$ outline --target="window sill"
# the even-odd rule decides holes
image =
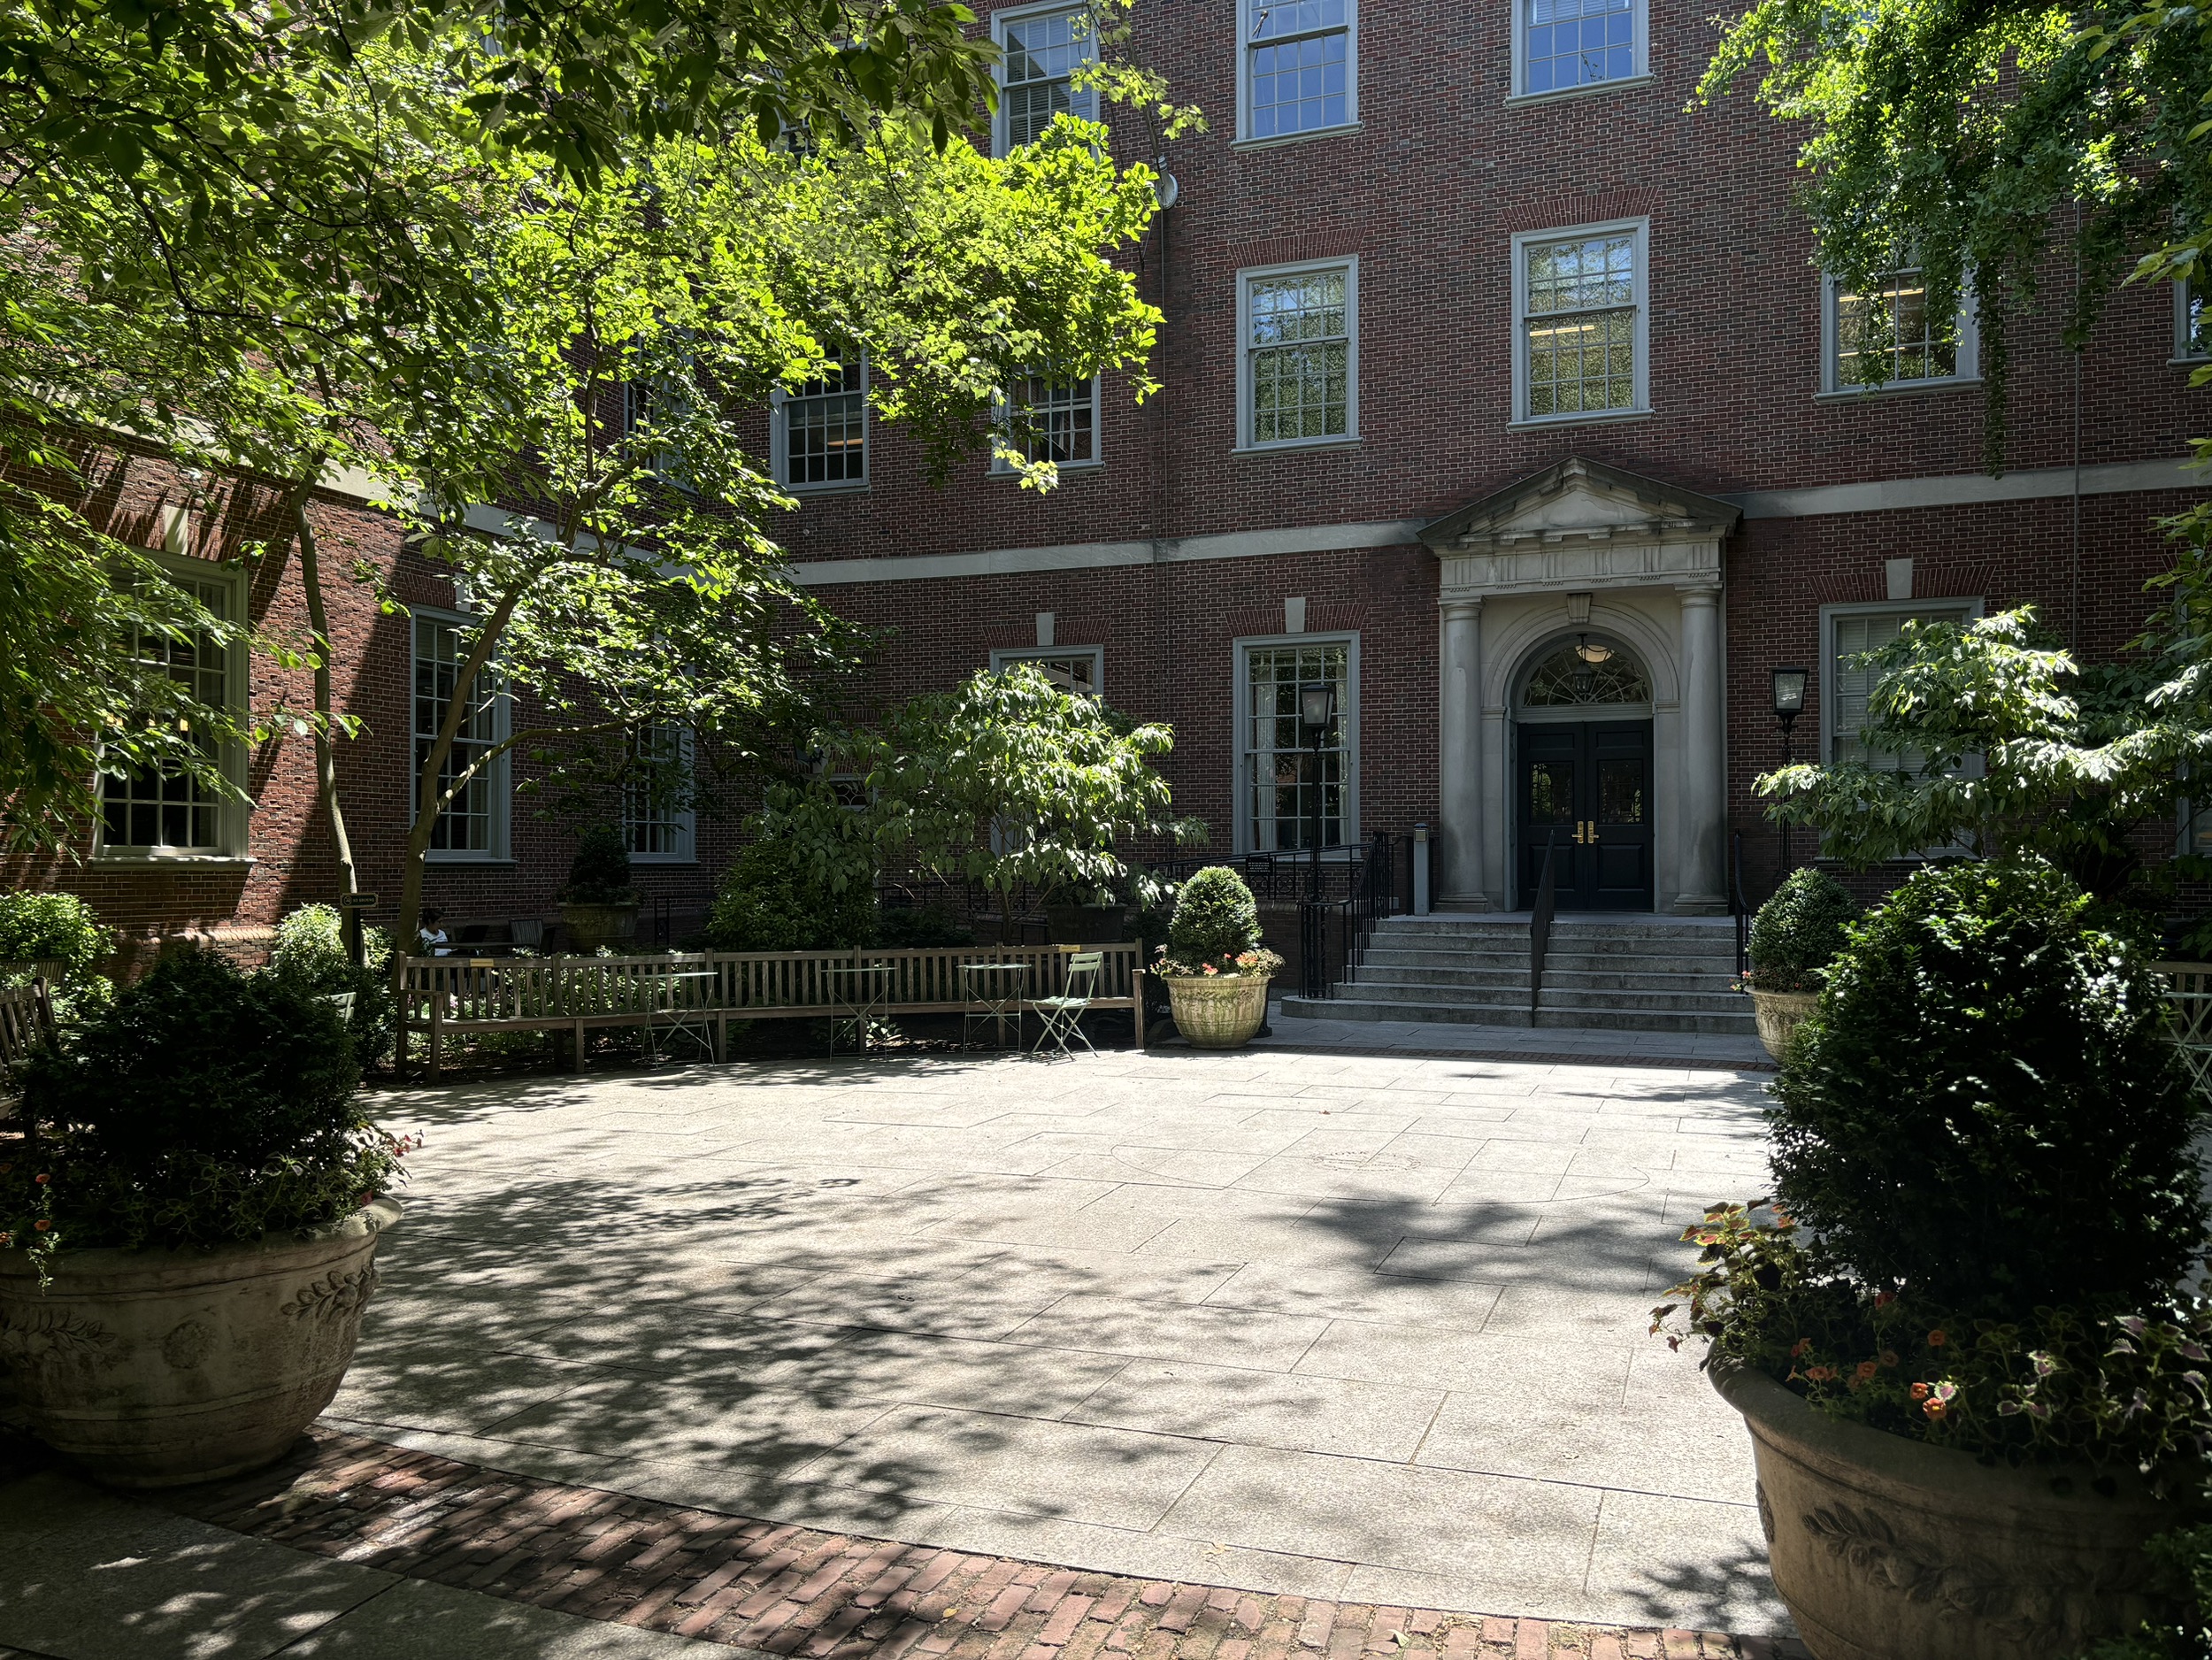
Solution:
[[[1606,93],[1655,85],[1658,78],[1649,72],[1640,74],[1534,93],[1517,93],[1508,96],[1502,102],[1503,107],[1511,108],[1555,103]]]
[[[1842,403],[1862,399],[1877,399],[1888,396],[1944,392],[1980,387],[1982,377],[1975,375],[1887,382],[1878,385],[1825,390],[1814,394],[1816,403]]]
[[[1356,134],[1363,130],[1363,122],[1353,121],[1332,126],[1261,137],[1240,137],[1232,142],[1230,147],[1233,152],[1265,150],[1305,141]]]
[[[1598,411],[1581,411],[1520,419],[1508,423],[1508,431],[1528,431],[1584,424],[1649,419],[1655,412],[1648,407],[1625,410]]]
[[[237,856],[221,853],[166,852],[136,849],[97,850],[93,854],[91,863],[96,865],[148,870],[186,868],[196,870],[248,870],[259,862],[250,856]]]
[[[1060,475],[1096,473],[1103,471],[1105,464],[1102,458],[1088,461],[1056,464]],[[1020,483],[1020,475],[1012,469],[995,465],[988,470],[987,476],[994,480]]]
[[[1319,451],[1348,450],[1359,449],[1362,442],[1358,435],[1348,437],[1332,437],[1317,439],[1283,441],[1263,444],[1242,444],[1233,447],[1230,453],[1234,458],[1254,458],[1279,454],[1308,454]]]
[[[696,867],[699,860],[694,856],[632,854],[631,858],[633,865],[654,868],[674,868]]]
[[[473,867],[513,867],[519,862],[511,857],[430,849],[424,853],[425,864],[446,866]]]
[[[2212,364],[2212,355],[2203,356],[2177,355],[2168,359],[2169,366],[2196,370]]]
[[[780,487],[788,494],[803,501],[817,497],[841,496],[866,493],[871,488],[871,480],[864,479],[860,480],[805,485],[784,485]]]

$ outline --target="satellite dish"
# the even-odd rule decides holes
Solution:
[[[1179,197],[1179,184],[1173,174],[1163,173],[1156,180],[1155,188],[1159,205],[1163,210],[1173,208]]]

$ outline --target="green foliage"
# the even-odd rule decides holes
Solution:
[[[2120,665],[2080,673],[2070,655],[2044,641],[2032,607],[1965,624],[1910,623],[1898,639],[1864,657],[1876,674],[1863,734],[1868,748],[1897,758],[1891,766],[1797,765],[1758,780],[1774,818],[1818,829],[1824,852],[1855,868],[1950,845],[1986,857],[2042,857],[2104,898],[2120,895],[2136,877],[2139,859],[2128,839],[2139,825],[2172,813],[2184,774],[2212,764],[2212,514],[2202,508],[2166,523],[2176,543],[2176,565],[2150,585],[2163,599]]]
[[[243,974],[213,954],[187,952],[170,957],[85,1026],[70,1049],[37,1059],[25,1076],[24,1109],[33,1138],[0,1173],[0,1234],[43,1258],[58,1246],[174,1246],[218,1243],[332,1221],[398,1178],[403,1146],[369,1124],[357,1102],[358,1070],[349,1035],[330,1006],[283,974]]]
[[[1698,1272],[1654,1312],[1653,1331],[1668,1331],[1671,1346],[1699,1335],[1711,1340],[1709,1357],[1750,1364],[1781,1380],[1830,1415],[1979,1456],[2085,1463],[2140,1470],[2185,1493],[2205,1479],[2212,1423],[2206,1374],[2212,1347],[2212,1301],[2178,1295],[2142,1312],[2042,1305],[2004,1318],[1964,1318],[1915,1286],[1879,1288],[1853,1276],[1818,1246],[1807,1246],[1786,1208],[1762,1218],[1763,1202],[1714,1205],[1681,1236],[1701,1248]]]
[[[2172,1621],[2145,1625],[2136,1634],[2100,1644],[2085,1660],[2204,1660],[2212,1656],[2212,1525],[2200,1525],[2161,1534],[2147,1541],[2146,1550],[2160,1579],[2165,1582],[2179,1612]]]
[[[873,942],[883,947],[920,949],[974,944],[974,929],[940,907],[886,907],[877,915]]]
[[[794,790],[787,788],[772,790],[768,804],[751,824],[757,838],[742,849],[723,875],[704,934],[714,950],[780,951],[847,948],[872,942],[877,930],[873,851],[852,816],[825,789]]]
[[[1728,26],[1701,88],[1707,99],[1755,74],[1762,103],[1797,126],[1806,182],[1800,194],[1818,240],[1820,265],[1858,293],[1876,292],[1889,272],[1916,265],[1926,281],[1929,316],[1951,316],[1970,288],[1978,321],[1992,471],[2001,469],[2013,326],[2033,305],[2040,276],[2070,266],[2079,273],[2066,338],[2078,348],[2107,299],[2122,283],[2193,275],[2212,242],[2212,132],[2201,119],[2212,83],[2212,14],[2163,0],[2110,0],[2076,8],[2029,0],[1992,6],[1955,0],[1881,0],[1840,6],[1827,0],[1756,0]]]
[[[1965,866],[1920,872],[1858,928],[1829,970],[1827,989],[1774,1083],[1772,1171],[1780,1201],[1862,1284],[1901,1287],[1962,1314],[2010,1318],[2041,1304],[2151,1303],[2168,1295],[2200,1249],[2208,1216],[2191,1143],[2201,1118],[2168,1041],[2159,987],[2129,944],[2091,926],[2089,900],[2048,867]]]
[[[979,672],[955,692],[926,694],[890,711],[878,730],[836,734],[825,747],[864,769],[869,800],[862,813],[871,838],[884,852],[906,854],[926,874],[980,883],[1010,918],[1014,894],[1025,885],[1046,898],[1110,903],[1123,885],[1142,903],[1156,898],[1161,886],[1141,868],[1124,861],[1116,846],[1143,835],[1194,841],[1203,833],[1195,820],[1170,817],[1171,790],[1152,763],[1173,744],[1167,726],[1131,724],[1094,699],[1062,691],[1033,663]]]
[[[626,838],[618,827],[602,825],[585,830],[572,858],[566,884],[558,891],[562,903],[617,906],[637,902],[637,893],[632,882],[632,862]]]
[[[1841,884],[1825,872],[1807,866],[1793,872],[1758,912],[1751,926],[1748,945],[1753,982],[1761,991],[1808,992],[1819,990],[1826,966],[1844,945],[1846,926],[1858,915],[1860,908]]]
[[[1208,866],[1195,872],[1183,884],[1177,897],[1166,945],[1167,960],[1162,972],[1187,973],[1237,972],[1241,958],[1260,949],[1260,929],[1256,900],[1243,877],[1231,867]]]
[[[0,893],[0,964],[58,960],[64,966],[65,980],[73,981],[89,973],[93,964],[115,949],[115,932],[100,925],[91,906],[74,894],[13,890]]]
[[[390,1052],[396,1037],[395,1004],[388,978],[392,947],[388,934],[380,928],[363,929],[363,965],[357,970],[345,946],[342,916],[335,907],[314,903],[295,910],[280,921],[268,972],[314,995],[354,995],[349,1026],[357,1059],[365,1067],[378,1064]]]

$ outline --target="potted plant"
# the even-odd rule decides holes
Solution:
[[[345,942],[340,913],[331,905],[312,903],[291,911],[279,924],[268,972],[329,1003],[348,1023],[357,1062],[365,1069],[380,1063],[392,1049],[395,1036],[394,1001],[389,982],[390,940],[385,929],[371,927],[362,929],[364,964],[357,968],[352,962]]]
[[[112,986],[95,967],[116,949],[116,932],[101,925],[91,907],[73,894],[16,890],[0,894],[0,987],[37,977],[47,980],[63,1019],[103,1005],[112,994]]]
[[[2212,1307],[2193,1289],[2208,1218],[2192,1141],[2202,1122],[2164,1031],[2158,988],[2132,941],[2099,927],[2091,900],[2047,865],[1924,869],[1853,931],[1771,1087],[1773,1200],[1713,1206],[1684,1236],[1704,1248],[1697,1272],[1654,1318],[1671,1342],[1706,1339],[1705,1365],[1751,1430],[1774,1582],[1819,1660],[2061,1660],[2159,1612],[2144,1541],[2189,1518],[2212,1448]]]
[[[1268,982],[1284,959],[1262,946],[1256,901],[1242,876],[1231,868],[1216,866],[1199,870],[1184,884],[1177,899],[1167,940],[1153,971],[1167,986],[1172,1014],[1179,1031],[1195,1047],[1233,1049],[1248,1041],[1266,1019]]]
[[[567,882],[558,893],[563,926],[572,950],[589,956],[603,946],[617,946],[634,940],[639,897],[632,881],[631,857],[626,837],[614,826],[602,826],[585,831],[572,863]]]
[[[1777,1061],[1783,1059],[1791,1035],[1815,1007],[1827,966],[1845,943],[1845,930],[1860,909],[1839,882],[1824,872],[1807,867],[1793,871],[1758,912],[1752,924],[1748,942],[1749,971],[1739,983],[1752,999],[1761,1041]]]
[[[85,1025],[72,1047],[35,1060],[26,1078],[23,1135],[0,1143],[0,1352],[34,1433],[104,1480],[123,1487],[159,1487],[210,1479],[260,1466],[280,1457],[332,1398],[353,1353],[380,1235],[400,1214],[386,1190],[401,1178],[404,1144],[371,1125],[357,1100],[359,1073],[348,1031],[330,1005],[283,975],[243,973],[211,952],[175,953]]]

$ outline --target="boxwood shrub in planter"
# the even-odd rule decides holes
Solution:
[[[1760,1037],[1771,1056],[1780,1061],[1795,1028],[1812,1011],[1830,963],[1845,943],[1847,927],[1859,915],[1859,907],[1841,884],[1826,872],[1808,866],[1793,872],[1756,914],[1750,930],[1747,950],[1751,969],[1740,983],[1753,1001]]]
[[[245,974],[211,953],[171,956],[83,1028],[73,1047],[36,1062],[25,1080],[25,1136],[0,1144],[0,1353],[35,1433],[106,1481],[145,1487],[212,1479],[273,1461],[329,1402],[349,1363],[374,1280],[377,1237],[400,1213],[385,1192],[401,1178],[404,1144],[369,1123],[357,1096],[359,1072],[349,1032],[330,1003],[284,974]]]
[[[2164,1031],[2158,987],[2129,940],[2098,926],[2089,899],[2047,866],[1976,865],[1924,871],[1854,930],[1772,1087],[1772,1198],[1714,1207],[1684,1235],[1704,1248],[1698,1272],[1654,1318],[1672,1342],[1707,1339],[1706,1364],[1751,1427],[1775,1582],[1819,1660],[2059,1660],[2158,1612],[2145,1540],[2189,1517],[2212,1444],[2212,1309],[2190,1287],[2208,1221],[2193,1141],[2200,1120]]]
[[[1262,946],[1256,901],[1242,876],[1231,868],[1202,868],[1185,882],[1178,896],[1166,942],[1152,971],[1167,984],[1173,1018],[1185,1038],[1197,1047],[1233,1049],[1247,1043],[1265,1020],[1268,982],[1284,959]]]
[[[632,883],[631,855],[625,834],[613,826],[599,826],[584,832],[572,861],[567,881],[558,894],[565,933],[570,949],[580,954],[594,954],[603,947],[618,948],[634,940],[640,896]]]

